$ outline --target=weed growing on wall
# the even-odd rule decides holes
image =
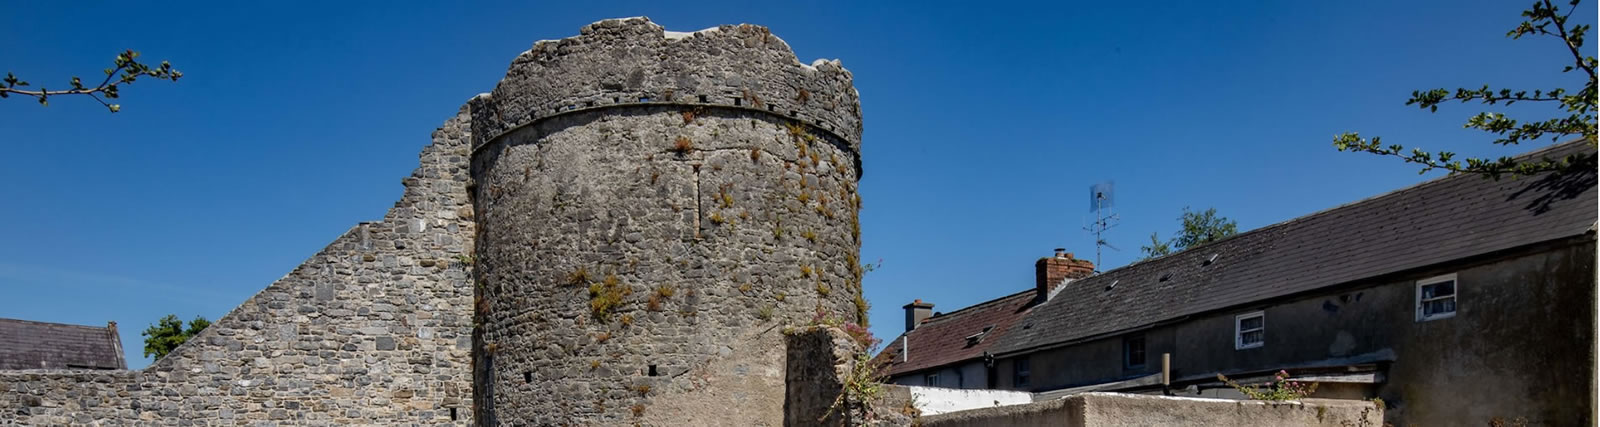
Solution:
[[[694,147],[692,142],[688,137],[680,136],[675,139],[672,151],[680,155],[684,155],[692,151]]]
[[[843,383],[841,391],[827,411],[818,421],[824,421],[836,414],[845,414],[849,417],[870,422],[878,417],[878,409],[873,405],[882,399],[885,390],[883,382],[886,376],[884,370],[886,360],[875,360],[872,356],[880,341],[864,326],[853,322],[848,322],[830,314],[819,306],[806,328],[828,327],[840,330],[858,344],[857,348],[845,377],[840,379]],[[784,334],[792,334],[800,330],[793,327],[785,328]]]
[[[585,267],[579,267],[568,274],[567,279],[568,284],[574,286],[585,284],[591,280],[591,276]]]
[[[1281,370],[1274,375],[1274,380],[1262,386],[1249,386],[1241,385],[1221,374],[1216,375],[1218,379],[1254,400],[1275,401],[1297,400],[1305,398],[1315,392],[1318,384],[1314,382],[1291,381],[1289,374],[1285,371]]]
[[[601,282],[592,283],[589,288],[591,312],[596,319],[609,319],[611,313],[622,304],[624,298],[632,293],[631,288],[622,285],[619,278],[614,274],[607,274]]]

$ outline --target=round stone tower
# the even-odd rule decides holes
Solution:
[[[835,61],[799,62],[789,47],[762,26],[726,26],[689,33],[667,32],[644,17],[600,21],[582,28],[580,36],[538,43],[517,57],[496,89],[471,101],[473,196],[480,233],[474,262],[478,279],[474,363],[477,419],[486,425],[616,424],[781,425],[784,366],[780,335],[784,325],[805,323],[820,315],[861,323],[867,307],[861,295],[857,182],[861,174],[859,101],[850,74]]]

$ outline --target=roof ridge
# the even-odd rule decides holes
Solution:
[[[9,322],[24,323],[48,326],[66,326],[92,329],[105,330],[110,328],[107,326],[101,326],[85,325],[68,323],[48,322],[22,319],[4,318],[0,318],[0,322]]]
[[[1348,202],[1242,232],[1196,246],[1186,248],[1182,250],[1165,255],[1136,261],[1130,264],[1106,271],[1103,274],[1140,264],[1165,259],[1183,253],[1198,249],[1204,248],[1239,237],[1272,229],[1281,228],[1294,223],[1301,222],[1344,208],[1387,197],[1433,184],[1437,184],[1453,178],[1465,178],[1467,174],[1451,173],[1443,176],[1422,181],[1407,186]],[[1514,158],[1529,158],[1549,152],[1568,148],[1585,142],[1581,139],[1553,144],[1540,149],[1512,156]],[[1479,175],[1478,179],[1487,179]]]
[[[957,310],[926,319],[922,324],[929,324],[935,321],[941,321],[954,317],[958,314],[965,314],[965,312],[972,311],[977,309],[999,304],[1004,300],[1026,294],[1035,292],[1035,289],[1027,289],[1022,291],[995,298],[990,300],[964,307]]]
[[[1046,331],[1010,333],[996,347],[998,353],[1013,352],[1126,330],[1147,324],[1332,286],[1521,246],[1591,233],[1596,223],[1593,205],[1596,191],[1591,169],[1573,174],[1587,179],[1571,182],[1551,173],[1511,180],[1492,180],[1472,174],[1450,174],[1282,221],[1168,255],[1125,265],[1087,278],[1064,290],[1071,303],[1059,304],[1045,303],[1031,309],[1022,322],[1052,322]],[[1584,140],[1574,140],[1526,153],[1519,158],[1572,154],[1589,161],[1597,151]],[[1408,252],[1381,244],[1396,239],[1427,242],[1452,249]],[[1493,228],[1492,234],[1451,232],[1451,224],[1474,223]],[[1352,257],[1347,260],[1319,259],[1301,266],[1299,260],[1314,253]],[[1233,259],[1215,265],[1207,257],[1214,254]],[[1376,242],[1377,247],[1361,249],[1363,242]],[[1558,192],[1562,194],[1548,198],[1538,194]],[[1535,195],[1517,200],[1530,191]],[[1476,218],[1493,218],[1488,223]],[[1119,281],[1127,284],[1112,288]]]

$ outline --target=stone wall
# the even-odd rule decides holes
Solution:
[[[517,58],[494,92],[476,97],[435,133],[401,199],[381,222],[361,223],[170,354],[142,371],[0,371],[0,425],[413,425],[650,423],[738,425],[782,424],[786,356],[779,328],[820,314],[863,322],[857,184],[861,174],[859,105],[850,74],[834,62],[799,63],[787,45],[760,26],[725,26],[692,33],[671,33],[641,17],[586,25],[579,37],[540,42]]]
[[[479,417],[487,424],[624,424],[665,420],[684,425],[775,425],[780,423],[785,373],[779,325],[803,322],[819,312],[861,321],[867,307],[861,298],[857,182],[860,175],[859,107],[849,73],[833,62],[800,63],[786,44],[757,25],[725,26],[693,33],[670,33],[641,17],[592,23],[574,38],[540,42],[517,58],[493,92],[472,100],[474,202],[482,233],[477,243],[481,330],[475,350]]]
[[[1364,401],[1309,399],[1305,401],[1275,402],[1188,398],[1107,393],[1086,393],[1043,402],[964,411],[923,417],[920,425],[928,427],[1009,427],[1044,426],[1083,427],[1106,426],[1219,426],[1242,427],[1322,426],[1337,427],[1382,426],[1382,409],[1373,403]]]
[[[882,383],[876,396],[857,395],[841,397],[853,372],[863,368],[861,360],[857,357],[868,350],[839,328],[820,326],[788,328],[785,332],[785,369],[787,373],[783,406],[783,426],[895,426],[916,425],[920,412],[910,387]]]
[[[0,371],[0,425],[469,425],[470,419],[471,250],[475,230],[467,193],[468,115],[465,108],[433,134],[433,142],[422,150],[420,167],[404,181],[404,195],[381,221],[358,224],[294,270],[230,312],[188,342],[142,371],[75,371],[53,370]]]

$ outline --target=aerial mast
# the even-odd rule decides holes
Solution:
[[[1093,235],[1095,240],[1095,255],[1094,264],[1097,270],[1101,264],[1102,248],[1105,247],[1117,250],[1117,248],[1109,244],[1104,237],[1105,232],[1116,225],[1120,217],[1111,210],[1114,205],[1115,198],[1114,193],[1114,183],[1110,181],[1104,181],[1090,186],[1090,208],[1094,216],[1094,222],[1083,228]]]

